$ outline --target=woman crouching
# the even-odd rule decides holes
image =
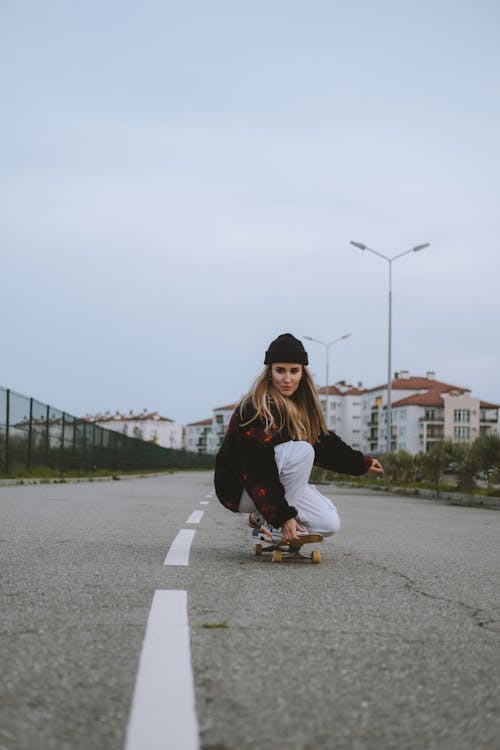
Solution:
[[[302,343],[291,334],[287,333],[277,337],[269,346],[264,361],[266,368],[233,413],[223,442],[216,458],[215,489],[220,502],[231,511],[248,514],[249,525],[255,528],[259,537],[271,542],[297,542],[301,534],[312,533],[330,537],[340,529],[340,520],[335,506],[309,482],[312,466],[355,476],[371,471],[383,475],[383,468],[377,460],[353,449],[327,428],[312,378],[307,368],[308,357]]]

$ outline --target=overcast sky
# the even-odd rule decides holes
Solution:
[[[260,372],[268,342],[284,331],[328,341],[350,332],[352,337],[331,347],[331,381],[344,380],[371,388],[387,380],[388,263],[349,244],[353,239],[391,257],[423,242],[432,246],[393,263],[393,369],[420,375],[434,369],[438,378],[467,388],[483,399],[500,403],[499,280],[500,4],[495,0],[345,0],[271,0],[95,2],[5,0],[0,4],[1,148],[0,384],[77,415],[107,410],[155,410],[181,424],[209,417],[213,408],[239,399]],[[305,341],[318,386],[325,382],[325,348]]]

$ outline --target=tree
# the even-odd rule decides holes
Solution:
[[[405,484],[415,480],[417,469],[417,463],[414,456],[405,451],[401,450],[396,453],[384,454],[380,456],[380,460],[384,468],[384,474],[390,482]]]
[[[432,482],[438,495],[440,491],[440,481],[445,470],[450,463],[455,462],[460,466],[461,454],[460,444],[448,440],[435,443],[428,452],[422,455],[420,459],[420,464],[422,472],[425,478]]]
[[[437,493],[439,495],[440,489],[439,485],[441,477],[449,463],[448,452],[444,441],[433,444],[429,451],[422,456],[421,461],[421,466],[424,477],[432,482]]]
[[[478,459],[472,444],[457,444],[457,451],[459,455],[458,460],[459,469],[458,472],[459,479],[458,484],[458,489],[467,492],[471,492],[476,485],[475,479],[478,469]]]
[[[485,472],[489,489],[493,481],[497,478],[500,473],[500,436],[494,433],[487,433],[476,439],[472,447],[476,462],[479,470]]]

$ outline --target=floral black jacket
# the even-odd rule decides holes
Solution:
[[[238,406],[231,418],[228,429],[216,459],[214,484],[217,497],[224,506],[237,513],[243,489],[247,491],[257,507],[267,521],[274,526],[279,527],[287,520],[297,515],[296,509],[287,503],[283,486],[280,481],[274,454],[274,447],[291,439],[286,430],[278,431],[276,427],[269,432],[265,432],[263,420],[257,419],[248,424],[244,424],[256,413],[251,409],[247,411],[243,420]],[[320,437],[314,445],[315,457],[314,465],[325,469],[356,476],[365,473],[371,465],[372,459],[347,445],[333,431]]]

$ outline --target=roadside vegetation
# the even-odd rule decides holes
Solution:
[[[447,440],[437,443],[426,453],[414,456],[404,451],[390,454],[376,454],[384,467],[385,473],[384,478],[378,478],[368,474],[357,478],[315,469],[312,477],[313,481],[347,481],[382,489],[397,486],[413,491],[417,495],[419,489],[431,489],[438,495],[443,491],[500,497],[500,436],[493,434],[480,436],[471,445]]]
[[[67,444],[63,448],[58,438],[52,445],[50,435],[46,432],[31,435],[25,431],[7,434],[0,429],[0,478],[21,479],[59,480],[64,481],[77,477],[96,478],[130,474],[137,475],[187,470],[211,470],[214,465],[214,456],[190,452],[182,449],[166,448],[141,440],[108,431],[112,436],[112,443],[103,445],[82,440]]]
[[[145,476],[163,473],[168,474],[185,470],[172,468],[166,469],[145,469],[121,470],[118,472],[104,469],[88,470],[71,470],[62,472],[58,469],[45,466],[40,466],[29,469],[18,467],[7,474],[0,472],[0,479],[16,479],[18,484],[22,484],[26,481],[36,480],[40,482],[63,483],[71,481],[73,479],[87,479],[91,481],[110,477],[114,480],[118,480],[123,476]]]

